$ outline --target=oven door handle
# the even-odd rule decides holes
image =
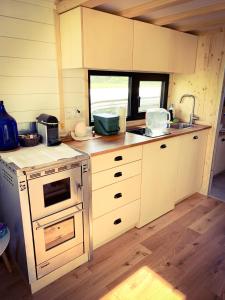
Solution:
[[[34,228],[37,230],[44,228],[47,226],[49,226],[59,222],[70,217],[74,216],[75,214],[83,212],[86,209],[78,209],[77,211],[72,213],[68,215],[58,219],[54,221],[49,222],[43,225],[39,225],[41,224],[37,221],[34,223],[36,223],[36,227]]]

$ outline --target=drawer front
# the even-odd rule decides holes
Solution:
[[[94,173],[112,168],[135,161],[140,160],[142,157],[142,146],[135,146],[137,147],[133,147],[121,150],[115,151],[109,153],[96,156],[92,157],[91,159],[92,173]]]
[[[93,191],[92,196],[92,211],[94,219],[99,217],[105,214],[121,207],[131,202],[140,198],[141,177],[140,175],[128,179],[97,190]]]
[[[141,161],[137,161],[132,163],[131,163],[114,168],[104,171],[93,174],[92,175],[92,190],[94,190],[113,184],[124,180],[137,175],[141,174]]]
[[[93,221],[93,241],[94,249],[101,245],[109,241],[130,229],[134,227],[138,223],[140,204],[140,199],[133,202],[107,214],[94,220]]]

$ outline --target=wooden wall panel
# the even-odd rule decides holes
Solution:
[[[191,110],[191,103],[186,98],[181,105],[179,102],[182,95],[188,93],[196,96],[196,108],[195,112],[200,118],[198,123],[209,124],[213,127],[210,131],[207,147],[206,160],[204,171],[203,184],[201,193],[207,194],[209,182],[212,160],[215,139],[217,123],[220,105],[221,95],[223,83],[225,67],[225,58],[224,54],[225,50],[225,32],[215,32],[213,33],[209,33],[204,35],[199,38],[196,68],[196,73],[189,75],[171,75],[169,94],[169,102],[174,104],[177,116],[185,121],[189,121],[189,117]]]

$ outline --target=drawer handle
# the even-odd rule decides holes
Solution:
[[[117,199],[122,197],[122,193],[118,193],[114,195],[114,198]]]
[[[121,156],[116,156],[114,159],[114,161],[119,161],[123,160],[123,157]]]
[[[122,176],[122,172],[116,172],[114,175],[114,177],[121,177]]]
[[[165,144],[163,144],[159,147],[162,149],[168,148],[167,147],[167,145]]]
[[[193,139],[196,139],[194,140],[198,139],[198,136],[194,136]]]
[[[122,222],[121,218],[119,218],[114,221],[114,225],[117,225],[121,223]]]

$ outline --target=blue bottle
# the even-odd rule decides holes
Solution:
[[[18,147],[19,146],[18,139],[18,133],[17,124],[14,118],[12,117],[6,112],[3,101],[0,101],[0,151],[5,151],[13,149]]]

